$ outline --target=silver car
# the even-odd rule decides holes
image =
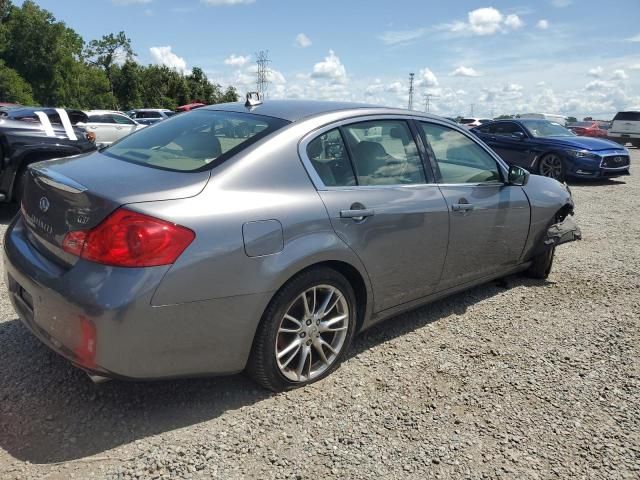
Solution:
[[[332,372],[345,356],[355,334],[380,321],[417,306],[491,280],[521,271],[542,279],[549,274],[556,245],[581,237],[572,217],[573,201],[566,185],[507,165],[467,130],[447,120],[419,112],[348,103],[250,100],[246,102],[211,106],[180,115],[134,133],[100,152],[31,165],[20,213],[7,230],[4,244],[8,287],[14,307],[25,325],[45,344],[97,378],[155,379],[198,375],[229,374],[245,370],[263,386],[281,391],[316,381]]]

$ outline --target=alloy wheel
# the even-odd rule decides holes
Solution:
[[[559,180],[562,178],[562,172],[563,168],[561,159],[556,155],[547,155],[541,159],[540,164],[539,170],[541,175]]]
[[[344,346],[351,319],[348,302],[344,294],[335,286],[324,284],[309,288],[299,295],[289,306],[280,323],[276,337],[275,353],[279,371],[289,380],[295,382],[305,382],[313,380],[321,375],[335,363]]]

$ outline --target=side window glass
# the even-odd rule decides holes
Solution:
[[[440,183],[450,183],[454,184],[465,183],[501,182],[502,178],[496,161],[483,149],[473,141],[458,131],[440,125],[425,123],[421,123],[421,128],[434,154],[440,173]]]
[[[509,122],[500,123],[495,125],[495,135],[504,136],[510,136],[516,132],[522,132],[521,128],[517,124]]]
[[[113,123],[128,125],[132,125],[133,123],[131,120],[123,116],[119,115],[110,115],[113,121]]]
[[[349,144],[358,185],[386,185],[417,184],[426,183],[424,171],[418,150],[407,123],[399,120],[379,120],[351,124],[344,127],[345,136]]]
[[[338,129],[333,129],[321,135],[310,142],[307,147],[307,154],[314,168],[321,179],[325,186],[352,186],[356,184],[355,177],[340,133]]]

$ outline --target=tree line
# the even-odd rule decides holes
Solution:
[[[41,8],[32,0],[27,0],[19,7],[12,4],[10,0],[0,0],[0,102],[84,109],[110,109],[125,110],[144,107],[174,109],[178,106],[196,101],[208,104],[238,101],[237,90],[231,86],[224,91],[220,84],[211,82],[201,68],[195,67],[186,75],[165,66],[140,64],[135,61],[136,55],[125,32],[110,34],[86,43],[79,34],[55,18],[51,12]]]

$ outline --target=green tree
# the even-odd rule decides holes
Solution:
[[[142,107],[141,86],[141,72],[144,67],[142,67],[132,60],[128,60],[115,72],[114,85],[114,92],[118,103],[123,110],[127,110]]]
[[[239,100],[239,96],[237,91],[235,87],[231,86],[229,86],[225,91],[220,100],[221,103],[233,102],[237,102]]]
[[[200,67],[194,67],[190,75],[187,76],[186,79],[189,90],[190,101],[210,104],[219,103],[222,96],[221,86],[217,84],[212,84],[208,79],[206,75]]]
[[[132,60],[135,55],[131,46],[131,40],[126,36],[124,31],[120,31],[117,35],[112,34],[104,35],[100,40],[92,40],[85,49],[85,55],[90,63],[103,69],[107,78],[110,92],[114,100],[114,108],[117,108],[114,92],[114,72],[119,61],[124,60]]]
[[[2,25],[4,40],[1,55],[7,66],[15,70],[32,88],[35,100],[42,104],[64,105],[64,100],[70,93],[66,91],[72,79],[72,64],[79,61],[83,43],[82,38],[74,31],[61,22],[57,22],[51,13],[39,7],[31,0],[26,0],[20,8],[4,3],[5,14]]]
[[[31,86],[14,70],[7,67],[1,59],[0,61],[0,102],[9,102],[27,105],[31,105],[35,103],[32,97],[32,93]]]

